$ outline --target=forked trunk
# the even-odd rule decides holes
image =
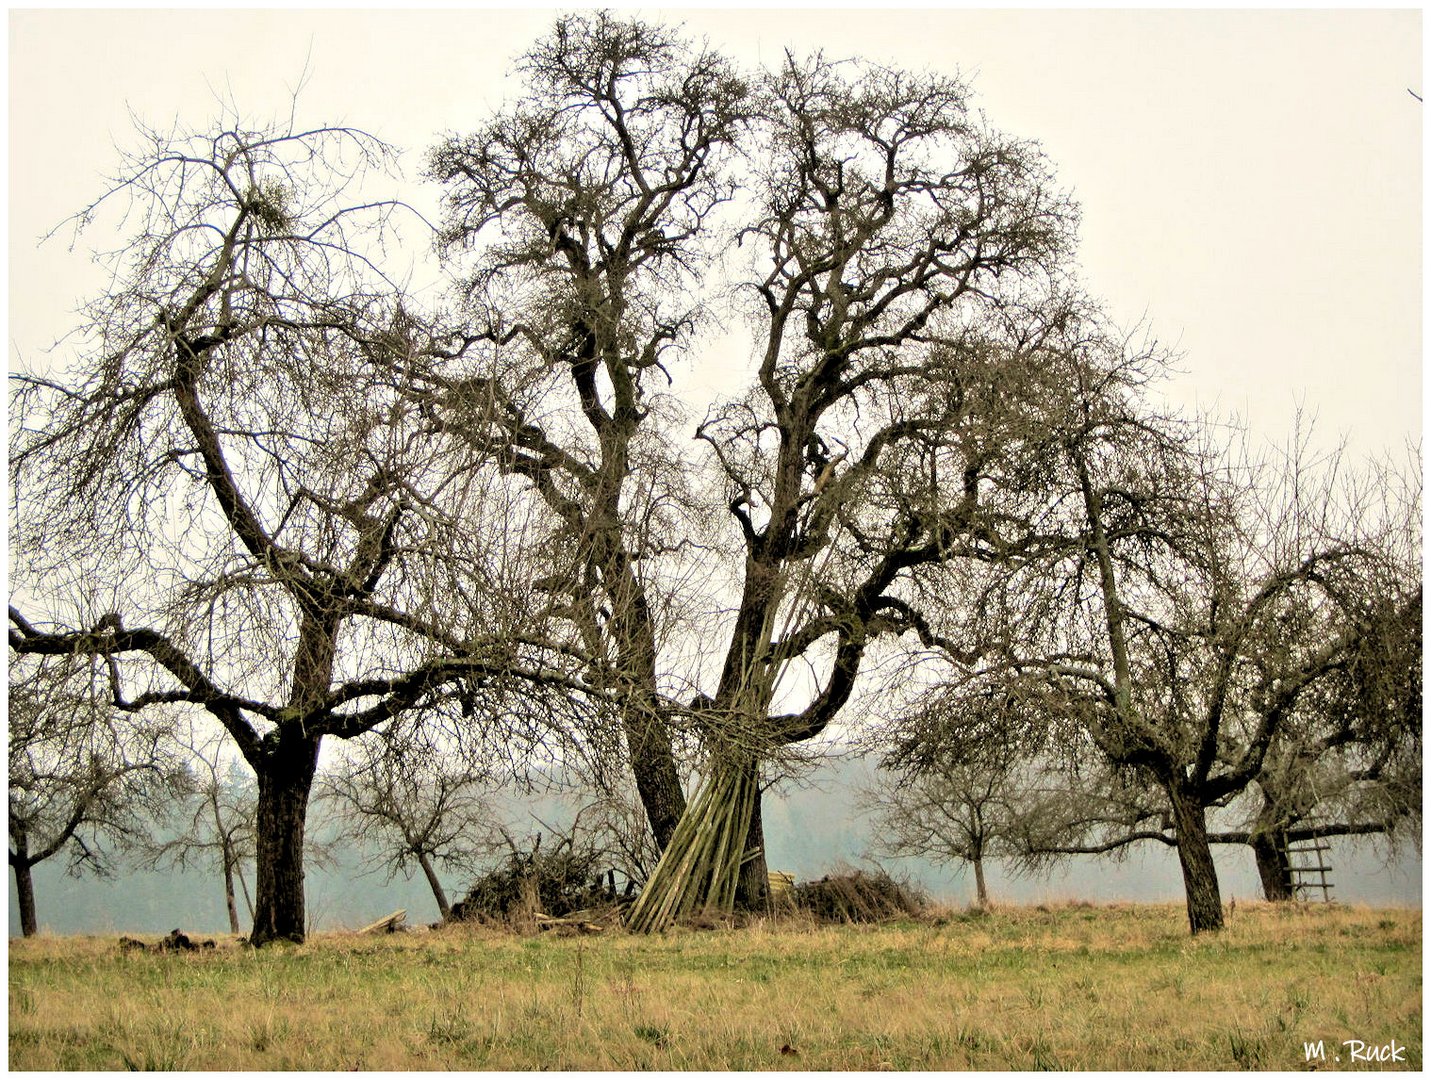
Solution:
[[[277,746],[269,752],[258,774],[256,897],[254,925],[250,940],[254,946],[277,940],[303,941],[306,934],[303,852],[307,805],[316,769],[321,736],[309,736],[296,724],[279,729]]]
[[[1290,901],[1294,898],[1291,869],[1285,846],[1285,836],[1261,833],[1254,835],[1249,842],[1252,847],[1266,900],[1276,902]]]
[[[1205,807],[1175,782],[1166,786],[1172,806],[1179,858],[1183,877],[1190,928],[1193,934],[1223,929],[1223,917],[1219,885],[1206,829]]]

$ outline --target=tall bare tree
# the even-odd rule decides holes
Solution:
[[[756,774],[763,759],[820,734],[851,697],[866,654],[875,642],[908,634],[931,640],[920,602],[942,565],[1001,557],[1035,540],[1027,476],[1056,418],[1062,375],[1036,358],[1072,315],[1061,277],[1076,213],[1053,187],[1038,149],[990,129],[971,111],[966,88],[953,80],[816,57],[787,61],[763,83],[766,113],[752,164],[755,209],[741,239],[754,253],[746,287],[758,322],[756,382],[748,394],[716,410],[698,430],[717,460],[745,549],[738,607],[717,688],[701,705],[725,768]],[[766,877],[758,799],[750,817],[741,892],[747,905],[763,905]],[[806,666],[818,674],[803,701],[781,690],[781,679]]]
[[[258,131],[235,124],[196,134],[149,132],[105,196],[78,217],[81,227],[116,208],[129,240],[101,259],[113,278],[55,372],[13,375],[11,473],[17,508],[14,561],[22,606],[10,607],[10,646],[17,655],[93,656],[117,709],[137,713],[179,704],[203,709],[220,724],[257,777],[255,943],[304,936],[303,852],[306,810],[323,738],[355,738],[411,707],[472,713],[471,703],[516,671],[562,684],[564,676],[528,662],[516,622],[531,625],[530,605],[504,591],[515,580],[490,556],[496,520],[514,529],[499,491],[474,484],[463,460],[420,432],[402,383],[420,324],[378,265],[397,205],[368,194],[390,163],[390,148],[357,129],[283,126]],[[51,583],[77,578],[103,598],[77,609]],[[538,715],[518,709],[482,711],[517,726]]]
[[[668,843],[684,805],[670,748],[670,727],[686,722],[711,754],[752,780],[763,757],[819,733],[849,697],[868,642],[916,629],[919,616],[901,596],[913,567],[945,561],[995,519],[1000,471],[1030,451],[1032,414],[1055,392],[1030,358],[1063,317],[1059,276],[1075,217],[1035,148],[989,130],[973,116],[962,84],[812,57],[759,80],[740,79],[726,61],[654,27],[604,15],[566,19],[523,60],[529,96],[473,135],[447,141],[434,156],[434,172],[449,185],[449,250],[473,249],[463,270],[470,330],[434,351],[431,405],[441,429],[461,432],[508,474],[528,482],[551,518],[549,570],[541,579],[570,629],[558,646],[585,656],[592,684],[619,687],[636,781],[659,843]],[[697,433],[709,446],[738,535],[740,597],[717,687],[695,699],[693,720],[670,694],[650,590],[692,531],[691,497],[672,486],[682,458],[665,442],[655,384],[702,309],[692,292],[721,289],[710,255],[720,209],[755,261],[744,279],[758,327],[757,380],[747,396],[713,412]],[[815,699],[792,713],[776,697],[780,673],[828,653],[836,659]],[[762,903],[764,869],[758,807],[750,811],[745,900]],[[642,489],[648,461],[666,480]]]
[[[528,93],[471,135],[447,139],[432,155],[432,171],[447,187],[448,217],[442,239],[464,286],[463,331],[444,352],[435,347],[428,402],[441,429],[455,433],[533,494],[546,519],[547,545],[536,553],[534,574],[547,594],[555,649],[579,657],[583,679],[617,702],[636,785],[658,844],[666,844],[685,804],[672,747],[671,705],[662,695],[657,658],[664,626],[653,560],[691,545],[693,529],[681,457],[668,441],[672,405],[659,394],[672,358],[686,348],[703,309],[700,272],[711,260],[711,218],[733,191],[724,164],[749,118],[748,89],[725,59],[664,29],[599,13],[564,18],[518,64]]]

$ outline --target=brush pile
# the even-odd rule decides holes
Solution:
[[[603,869],[607,854],[594,846],[578,843],[568,834],[548,852],[542,852],[540,834],[530,852],[519,850],[514,843],[506,859],[473,881],[465,897],[451,907],[450,921],[475,920],[525,925],[540,921],[538,915],[558,918],[619,903],[614,872]]]
[[[896,918],[919,915],[925,908],[925,897],[909,885],[898,882],[882,869],[872,872],[853,869],[826,876],[819,880],[795,884],[793,891],[793,899],[796,909],[808,913],[821,923],[874,923]]]

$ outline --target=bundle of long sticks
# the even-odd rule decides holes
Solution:
[[[743,850],[759,793],[759,748],[748,743],[744,751],[736,750],[727,742],[724,752],[713,753],[705,785],[689,804],[655,870],[627,916],[626,927],[635,932],[659,932],[669,927],[675,920],[696,913],[722,915],[733,911],[742,863],[759,853]],[[762,640],[780,640],[788,635],[812,602],[817,571],[806,566],[793,586],[780,633],[773,636],[778,608],[768,610]],[[733,707],[728,718],[745,721],[734,730],[757,731],[756,718],[763,717],[780,682],[778,675],[768,694],[756,695],[756,703],[747,712]],[[744,703],[750,685],[744,680],[734,700]],[[819,571],[827,567],[835,549],[829,545]]]
[[[751,762],[734,762],[719,758],[712,762],[710,774],[679,823],[658,865],[628,915],[627,927],[636,933],[660,932],[677,920],[695,913],[724,914],[733,911],[740,870],[746,856],[744,848],[753,813],[758,785],[757,771]]]

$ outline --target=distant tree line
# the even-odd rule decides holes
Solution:
[[[627,847],[648,878],[642,925],[657,929],[671,911],[768,905],[761,790],[817,753],[836,718],[881,752],[895,785],[894,845],[979,861],[993,852],[1031,860],[1155,839],[1178,850],[1194,933],[1223,924],[1210,843],[1241,837],[1264,861],[1297,835],[1404,831],[1420,811],[1420,471],[1313,458],[1300,444],[1274,462],[1244,452],[1208,421],[1169,414],[1147,392],[1168,365],[1162,349],[1119,332],[1078,286],[1073,259],[1077,212],[1038,147],[988,126],[958,79],[790,53],[773,69],[748,70],[664,27],[595,12],[561,18],[518,64],[523,94],[430,152],[426,177],[443,191],[442,221],[431,227],[397,197],[394,150],[358,128],[247,127],[235,116],[201,131],[148,131],[75,226],[125,237],[100,259],[110,277],[51,366],[11,376],[11,714],[11,863],[17,873],[65,847],[82,860],[132,832],[129,812],[188,785],[204,835],[165,853],[209,851],[232,883],[243,843],[254,855],[251,941],[303,938],[306,829],[324,744],[351,747],[329,786],[399,869],[419,868],[445,908],[434,860],[459,859],[492,775],[568,774],[642,814]],[[683,379],[713,359],[719,321],[748,331],[746,383],[696,420],[681,403]],[[172,736],[202,714],[254,776],[252,809],[220,799],[221,775]],[[434,245],[446,290],[408,290],[401,266]],[[964,814],[943,841],[939,814]]]

